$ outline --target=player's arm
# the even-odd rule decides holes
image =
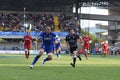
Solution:
[[[32,46],[33,40],[31,36],[30,45],[30,49],[32,49]]]
[[[81,35],[78,40],[79,43],[82,43],[83,41]]]
[[[36,40],[41,42],[43,39],[43,37],[41,35],[37,37]]]
[[[54,44],[55,46],[58,42],[56,39],[54,42]]]
[[[92,41],[90,37],[89,38],[89,43],[92,43]]]
[[[84,37],[81,37],[81,44],[83,47],[84,43]]]
[[[69,47],[69,43],[70,42],[66,41],[66,45],[69,49],[70,45]]]
[[[69,44],[67,37],[67,35],[65,39],[66,43],[66,46],[69,48],[70,47]]]
[[[22,40],[24,46],[25,42],[24,37]]]
[[[33,42],[33,38],[31,36],[30,38],[30,42],[32,45]]]

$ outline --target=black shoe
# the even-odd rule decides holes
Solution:
[[[79,56],[77,56],[81,62],[82,58]]]
[[[75,64],[71,63],[69,64],[74,68],[75,68]]]
[[[82,59],[83,58],[79,58],[80,62]]]

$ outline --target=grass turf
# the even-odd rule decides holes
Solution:
[[[30,57],[27,61],[24,57],[24,55],[19,55],[21,54],[16,55],[10,54],[0,54],[0,80],[119,80],[120,78],[119,73],[120,75],[120,56],[108,56],[104,58],[99,55],[89,55],[89,60],[85,60],[85,58],[82,54],[82,61],[79,61],[77,58],[76,67],[77,68],[72,68],[70,64],[72,62],[72,58],[68,55],[61,55],[61,56],[58,60],[55,55],[54,57],[53,55],[53,60],[45,63],[44,66],[40,66],[40,63],[42,59],[46,57],[46,55],[42,56],[40,60],[38,61],[33,69],[30,69],[29,67],[35,55],[30,55]]]

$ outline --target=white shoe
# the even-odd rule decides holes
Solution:
[[[34,65],[30,65],[30,68],[33,69]]]

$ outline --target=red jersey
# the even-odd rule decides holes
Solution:
[[[102,44],[102,47],[103,51],[107,51],[108,44],[105,42]]]
[[[90,47],[90,40],[91,40],[89,36],[87,37],[83,37],[84,47],[84,49],[89,49]]]
[[[32,40],[32,37],[27,35],[25,36],[24,37],[24,47],[28,49],[30,49]]]

